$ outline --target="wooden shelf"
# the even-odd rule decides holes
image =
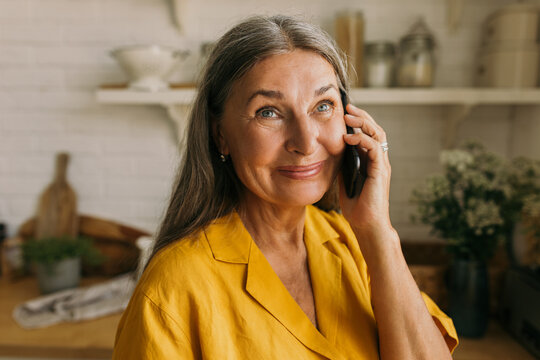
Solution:
[[[401,88],[375,89],[353,88],[350,93],[351,102],[361,105],[492,105],[509,105],[540,104],[540,89],[505,89],[483,88],[433,88],[415,89]],[[196,94],[196,89],[192,87],[178,88],[157,92],[146,92],[130,90],[125,88],[118,88],[108,87],[99,89],[96,94],[98,102],[111,104],[170,105],[190,105]]]
[[[483,88],[437,88],[417,89],[392,88],[388,89],[351,89],[351,97],[354,103],[363,104],[412,105],[488,105],[501,104],[505,105],[526,104],[540,104],[540,89],[505,89]]]
[[[451,148],[455,146],[457,130],[460,125],[468,116],[474,107],[481,105],[540,105],[540,89],[466,88],[387,88],[383,89],[365,88],[353,88],[350,92],[350,101],[357,106],[376,105],[382,105],[393,106],[397,105],[420,106],[449,106],[449,110],[444,113],[446,124],[441,134],[441,138],[444,148]],[[196,88],[191,84],[172,84],[169,90],[157,92],[146,92],[131,90],[124,85],[113,85],[103,86],[96,92],[97,102],[111,104],[138,105],[160,105],[166,107],[175,128],[175,136],[178,141],[182,137],[189,108],[196,96]]]

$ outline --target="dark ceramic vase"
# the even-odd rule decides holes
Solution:
[[[474,338],[482,337],[486,332],[489,319],[489,281],[486,263],[479,261],[460,259],[454,259],[449,270],[449,307],[448,312],[453,321],[459,336]]]

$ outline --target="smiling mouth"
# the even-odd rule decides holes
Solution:
[[[323,169],[324,161],[321,161],[316,163],[308,165],[302,166],[294,166],[296,165],[278,167],[277,169],[280,174],[292,179],[301,180],[308,179],[314,177],[320,173]]]

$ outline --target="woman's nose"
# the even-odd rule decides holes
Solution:
[[[314,121],[306,115],[301,116],[297,116],[289,123],[286,146],[287,150],[291,152],[295,152],[304,155],[309,155],[315,152],[319,134],[319,130]]]

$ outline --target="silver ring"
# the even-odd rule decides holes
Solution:
[[[384,142],[380,144],[382,148],[383,152],[387,152],[389,149],[388,142],[384,141],[386,142]]]

